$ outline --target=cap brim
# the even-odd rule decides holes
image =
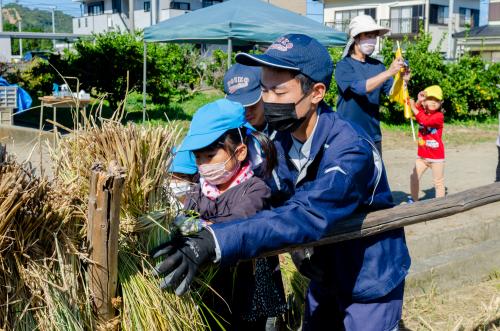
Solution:
[[[193,135],[187,135],[182,142],[178,148],[177,152],[190,151],[194,151],[202,149],[210,145],[214,142],[225,133],[229,129],[225,129],[205,134]],[[250,123],[246,122],[242,126],[253,131],[257,131]]]
[[[178,166],[171,166],[169,170],[170,173],[179,173],[183,174],[192,175],[196,174],[198,172],[197,167],[180,166],[176,165]]]
[[[241,104],[245,107],[251,106],[255,104],[260,100],[262,95],[262,91],[260,87],[259,88],[249,92],[241,94],[228,94],[226,97],[228,100],[240,103]]]
[[[218,138],[228,130],[220,130],[213,132],[204,134],[194,135],[187,135],[182,142],[177,152],[189,151],[193,151],[201,149],[208,146],[218,139]]]
[[[238,63],[249,66],[265,66],[283,69],[287,70],[300,71],[300,68],[291,65],[283,61],[265,54],[256,55],[244,53],[238,53],[235,58]]]

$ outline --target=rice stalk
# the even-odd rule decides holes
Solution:
[[[117,115],[111,120],[104,120],[98,125],[96,120],[90,116],[84,121],[85,125],[61,141],[57,148],[51,150],[54,167],[56,186],[63,187],[72,192],[74,209],[80,211],[85,223],[89,188],[90,168],[95,161],[107,164],[114,160],[127,171],[121,202],[118,279],[120,286],[119,291],[120,298],[115,301],[120,312],[121,326],[122,330],[205,330],[203,318],[198,308],[198,294],[192,294],[179,298],[172,293],[161,291],[159,287],[159,280],[151,275],[152,263],[148,256],[148,252],[157,245],[166,241],[170,235],[171,223],[176,211],[170,204],[171,199],[165,189],[169,179],[167,170],[172,158],[171,151],[180,133],[180,127],[169,125],[164,127],[132,124],[123,125],[114,119]],[[82,227],[81,239],[86,237]]]
[[[307,290],[310,281],[297,270],[293,262],[289,253],[279,255],[280,261],[280,267],[285,294],[288,307],[288,312],[285,317],[285,319],[288,329],[293,330],[297,329],[300,325],[303,312],[305,308],[305,298]]]
[[[51,290],[42,280],[49,279],[59,267],[64,254],[64,259],[70,258],[74,251],[74,244],[69,245],[63,253],[59,252],[60,259],[55,259],[57,242],[61,240],[66,243],[74,243],[75,226],[71,225],[74,215],[71,208],[71,203],[65,195],[60,195],[55,191],[46,178],[37,178],[30,163],[18,164],[12,156],[7,156],[6,161],[0,164],[0,303],[0,328],[8,330],[54,330],[54,327],[44,327],[42,322],[51,314],[48,308],[47,293]],[[54,288],[61,289],[62,285],[54,277],[51,281]]]

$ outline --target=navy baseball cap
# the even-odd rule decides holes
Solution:
[[[333,63],[327,49],[315,39],[303,34],[288,34],[279,38],[272,44],[268,48],[264,54],[258,55],[243,53],[236,54],[236,61],[241,64],[251,66],[265,66],[300,72],[315,82],[320,82],[325,84],[328,89],[331,82],[333,71]]]
[[[240,64],[234,64],[227,72],[224,77],[224,90],[226,94],[226,98],[229,100],[241,103],[245,107],[253,105],[257,103],[261,99],[262,91],[260,84],[261,72],[261,67],[247,66]]]
[[[177,147],[173,149],[174,157],[169,169],[169,172],[174,173],[179,173],[189,175],[195,175],[198,171],[197,166],[194,154],[190,151],[177,152],[178,148]]]
[[[256,130],[245,120],[245,111],[242,104],[225,99],[220,99],[199,108],[193,116],[188,133],[181,144],[177,152],[188,151],[193,151],[201,149],[210,145],[214,142],[226,132],[231,129],[244,128],[254,131]]]

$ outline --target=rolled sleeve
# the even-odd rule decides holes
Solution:
[[[366,79],[359,80],[354,70],[350,64],[343,60],[338,63],[336,68],[335,75],[335,79],[340,91],[345,94],[349,90],[356,94],[361,95],[367,95],[366,86]]]

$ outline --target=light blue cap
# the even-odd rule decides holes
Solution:
[[[187,151],[177,152],[175,147],[174,151],[174,158],[169,168],[169,172],[174,173],[179,173],[189,175],[195,175],[198,171],[194,155],[191,151]]]
[[[225,99],[219,99],[198,109],[194,115],[187,134],[180,146],[179,152],[186,151],[193,151],[201,149],[208,146],[214,142],[226,132],[229,130],[239,128],[246,128],[255,132],[255,129],[245,120],[245,111],[243,107],[240,103],[235,102]]]

